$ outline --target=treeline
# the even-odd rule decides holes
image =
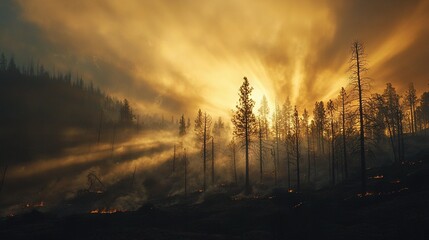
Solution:
[[[232,136],[229,145],[217,150],[222,153],[228,150],[233,170],[228,173],[234,175],[230,177],[237,182],[237,150],[243,150],[241,155],[244,159],[244,169],[238,171],[244,174],[245,191],[249,193],[254,185],[284,185],[291,191],[300,191],[303,181],[307,187],[317,185],[334,185],[350,179],[359,179],[362,183],[362,191],[366,192],[367,168],[383,164],[393,163],[399,165],[407,163],[406,153],[410,156],[416,152],[407,151],[407,147],[419,141],[419,137],[426,136],[429,128],[429,92],[424,92],[421,96],[417,96],[415,86],[410,82],[408,89],[400,95],[391,83],[387,83],[383,93],[371,93],[369,88],[370,80],[366,75],[367,64],[363,45],[357,41],[351,47],[350,84],[340,89],[336,98],[325,101],[317,101],[313,109],[307,110],[291,104],[287,96],[282,104],[276,103],[274,109],[270,109],[265,96],[261,101],[260,108],[256,110],[254,101],[251,96],[253,90],[246,76],[239,90],[239,100],[231,120],[234,127],[231,135],[229,131],[225,136]],[[195,122],[195,136],[200,149],[203,166],[204,180],[202,184],[204,191],[206,186],[207,151],[211,137],[211,116],[207,113],[199,110]],[[179,135],[185,135],[189,126],[182,115],[179,126]]]
[[[0,120],[1,136],[2,153],[9,162],[29,160],[39,154],[49,154],[80,143],[91,142],[110,141],[110,132],[115,128],[122,128],[137,127],[137,118],[127,99],[121,101],[103,92],[91,83],[86,83],[81,76],[72,77],[72,73],[50,72],[42,65],[31,63],[27,65],[17,65],[13,57],[8,58],[1,52],[0,57],[0,104],[1,116]]]

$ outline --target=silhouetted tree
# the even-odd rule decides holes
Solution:
[[[335,108],[334,104],[332,100],[329,100],[327,104],[327,109],[329,113],[330,124],[331,128],[331,175],[332,185],[335,185],[335,142],[334,123],[334,112]]]
[[[388,132],[391,145],[394,156],[395,162],[399,162],[401,153],[400,152],[401,139],[399,119],[399,114],[400,109],[399,102],[399,96],[396,92],[395,88],[393,87],[391,83],[387,83],[385,89],[381,98],[379,97],[381,111],[382,111],[385,118],[385,121]]]
[[[0,73],[5,73],[7,68],[7,60],[4,54],[5,53],[1,53],[0,58]]]
[[[179,136],[184,136],[186,133],[186,126],[184,114],[182,114],[182,115],[179,122]]]
[[[363,44],[357,41],[352,44],[351,51],[351,62],[350,69],[351,73],[350,77],[351,83],[358,95],[359,108],[359,112],[360,146],[361,173],[361,185],[363,195],[366,191],[366,169],[365,146],[364,119],[363,104],[364,104],[363,95],[363,73],[367,71],[367,67],[366,57]]]
[[[212,185],[216,184],[215,183],[215,157],[214,138],[212,135],[211,140],[211,148],[212,152],[211,150],[212,164]]]
[[[299,192],[300,192],[300,147],[299,143],[300,137],[300,122],[299,115],[296,105],[294,108],[293,120],[294,136],[295,145],[296,163],[296,168],[297,186],[296,191]]]
[[[20,73],[18,68],[13,57],[12,56],[9,60],[6,71],[7,73],[8,78],[16,78]]]
[[[315,103],[315,107],[313,112],[314,120],[314,124],[316,136],[318,153],[318,158],[319,160],[323,160],[325,156],[324,149],[324,128],[326,121],[326,114],[324,105],[323,101],[321,101]],[[312,167],[314,168],[317,166],[315,165]]]
[[[346,109],[345,109],[347,94],[344,88],[342,87],[340,92],[341,110],[342,129],[342,133],[343,153],[343,159],[344,167],[345,179],[349,178],[348,177],[348,168],[347,155],[346,136],[346,132],[345,119]]]
[[[427,133],[429,125],[429,92],[425,92],[421,95],[420,100],[420,106],[418,106],[417,111],[418,116],[420,124],[420,129],[423,130],[426,135],[427,135]]]
[[[135,117],[133,113],[133,111],[129,104],[128,100],[126,99],[124,99],[120,111],[120,120],[123,125],[128,125],[132,124],[133,120]]]
[[[249,150],[250,144],[252,140],[252,136],[256,133],[256,120],[255,116],[253,112],[253,108],[255,103],[251,96],[253,89],[249,84],[248,78],[244,77],[244,80],[239,92],[239,102],[237,106],[236,104],[236,109],[232,118],[232,122],[234,126],[234,135],[243,141],[245,148],[245,171],[246,175],[245,184],[245,189],[246,193],[250,193],[249,168]]]
[[[189,130],[186,131],[189,131],[190,126],[191,128],[191,121],[189,117],[188,116],[186,128]]]
[[[275,185],[277,185],[277,181],[279,157],[279,151],[280,133],[281,117],[281,113],[279,105],[278,106],[277,101],[275,105],[275,110],[273,114],[272,121],[273,126],[272,126],[275,137],[274,138],[275,143],[275,147],[272,151],[273,158],[274,172],[274,179]]]
[[[410,123],[409,128],[411,133],[415,133],[417,130],[416,131],[417,126],[416,121],[416,104],[417,100],[416,91],[412,82],[411,84],[410,82],[409,87],[405,94],[405,103],[408,105],[409,109],[410,119]]]
[[[291,149],[289,148],[290,142],[291,140],[292,142],[291,130],[291,126],[292,110],[292,106],[290,102],[289,98],[287,98],[284,103],[282,109],[282,119],[281,123],[284,143],[285,143],[286,159],[287,173],[288,189],[291,189],[291,172],[290,163],[291,165],[290,155]]]
[[[310,136],[309,129],[310,131],[309,122],[309,115],[307,110],[305,108],[302,115],[302,124],[301,124],[304,130],[305,134],[307,149],[307,180],[309,183],[310,179],[311,170],[310,157]]]
[[[258,121],[258,131],[259,149],[259,156],[260,174],[260,183],[262,183],[263,173],[263,148],[262,144],[263,134],[263,127],[261,118],[259,116]]]
[[[258,110],[259,116],[261,120],[261,124],[262,134],[264,138],[264,139],[268,139],[269,133],[269,126],[268,122],[269,110],[268,102],[265,96],[263,96],[260,107]]]
[[[188,178],[187,174],[188,175],[187,171],[188,165],[188,161],[187,156],[186,149],[185,147],[183,156],[184,168],[184,183],[185,199],[187,196],[187,184]]]
[[[215,136],[220,138],[224,136],[223,135],[225,130],[225,123],[223,121],[221,117],[220,117],[214,122],[213,129],[213,133]]]
[[[233,137],[228,146],[229,146],[230,150],[231,150],[231,154],[233,167],[233,175],[235,184],[239,183],[238,182],[237,175],[236,160],[236,156],[237,146],[234,137]]]
[[[207,142],[210,138],[210,131],[212,122],[211,118],[212,117],[205,112],[203,114],[200,108],[197,115],[197,116],[195,120],[195,125],[194,129],[198,143],[202,144],[201,151],[202,151],[203,161],[203,191],[207,190],[206,189],[206,181],[207,159]]]

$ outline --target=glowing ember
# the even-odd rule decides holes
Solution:
[[[90,213],[93,214],[111,214],[120,212],[124,212],[123,211],[115,209],[111,209],[103,208],[104,209],[99,209],[91,210]]]
[[[357,196],[363,198],[361,197],[366,197],[374,195],[375,194],[371,192],[367,192],[363,195],[361,194],[357,194]]]
[[[26,203],[25,206],[26,208],[30,208],[43,207],[45,206],[45,202],[43,201],[36,203]]]
[[[295,191],[293,189],[289,189],[288,192],[291,193]]]
[[[377,176],[369,177],[371,179],[382,179],[385,177],[382,175],[375,175]]]
[[[402,181],[398,180],[395,180],[390,182],[393,184],[398,184]]]

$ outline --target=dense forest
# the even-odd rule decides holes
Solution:
[[[127,129],[162,128],[162,122],[158,116],[147,114],[140,115],[135,113],[130,102],[126,99],[122,100],[108,95],[90,82],[86,83],[79,74],[73,77],[71,73],[49,72],[42,64],[31,62],[26,65],[19,65],[15,62],[14,57],[7,58],[3,52],[0,56],[0,89],[1,133],[0,140],[2,147],[3,162],[16,163],[35,159],[40,155],[50,155],[60,152],[65,148],[87,143],[88,144],[112,141],[115,128],[119,131]]]
[[[236,162],[238,151],[242,150],[244,159],[244,183],[246,193],[251,193],[251,184],[272,186],[280,184],[287,187],[291,191],[300,191],[302,181],[307,188],[312,189],[316,186],[332,186],[350,179],[360,179],[363,193],[366,194],[367,169],[384,165],[405,165],[409,159],[414,159],[425,148],[428,137],[429,117],[429,92],[424,92],[418,97],[412,81],[403,93],[398,93],[392,83],[387,83],[383,92],[377,93],[371,91],[371,80],[367,75],[368,65],[363,45],[356,41],[351,48],[350,73],[350,84],[338,90],[338,96],[325,102],[321,100],[316,102],[313,109],[300,108],[298,104],[293,106],[287,96],[278,96],[286,100],[281,104],[276,102],[274,109],[270,109],[266,97],[260,100],[259,108],[255,109],[255,101],[251,95],[253,90],[248,79],[244,77],[243,85],[239,88],[239,102],[232,118],[233,132],[224,129],[226,125],[220,119],[213,124],[210,114],[199,109],[195,119],[194,132],[187,130],[191,123],[185,121],[184,115],[180,118],[178,131],[179,136],[192,135],[200,152],[204,168],[203,189],[206,189],[206,171],[208,158],[213,152],[211,144],[213,140],[221,143],[230,142],[218,151],[230,157],[230,181],[237,182]],[[213,137],[214,132],[218,135]]]

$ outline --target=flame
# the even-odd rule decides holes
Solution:
[[[45,202],[43,201],[35,203],[26,203],[25,206],[26,208],[30,208],[32,207],[34,208],[39,207],[43,207],[45,206]]]
[[[112,214],[121,212],[125,212],[124,211],[116,209],[110,209],[105,208],[101,209],[95,209],[90,211],[91,214]]]
[[[288,192],[291,193],[295,191],[293,189],[289,189]]]
[[[362,198],[363,197],[371,196],[375,194],[372,192],[365,192],[365,193],[363,196],[361,193],[357,194],[357,196]]]
[[[382,175],[375,175],[377,176],[369,177],[371,179],[382,179],[385,177]]]

